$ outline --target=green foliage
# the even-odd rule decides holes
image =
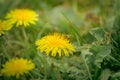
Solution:
[[[15,26],[9,31],[4,34],[5,35],[0,36],[0,71],[3,67],[3,65],[9,58],[20,57],[31,59],[35,64],[35,69],[30,72],[28,74],[21,76],[19,80],[120,80],[120,22],[119,5],[120,1],[118,0],[97,0],[99,1],[93,0],[39,0],[33,0],[35,1],[29,0],[0,0],[0,15],[1,19],[3,19],[7,12],[12,9],[21,8],[29,8],[35,10],[36,10],[39,15],[39,20],[36,25],[32,25],[29,27],[24,28],[20,27],[15,27]],[[59,32],[65,34],[67,34],[66,38],[70,39],[70,43],[71,41],[74,45],[75,47],[75,51],[72,56],[66,57],[53,57],[47,56],[41,53],[36,49],[35,42],[37,39],[41,38],[46,35],[54,32]],[[18,80],[14,77],[7,77],[1,74],[1,71],[0,74],[0,80]]]
[[[106,32],[102,31],[104,30],[98,27],[96,28],[94,28],[90,30],[90,34],[94,36],[97,40],[103,40],[105,33]]]

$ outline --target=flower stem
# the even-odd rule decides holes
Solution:
[[[38,50],[37,55],[43,64],[44,66],[46,76],[45,74],[45,80],[47,80],[48,74],[48,67],[47,58],[42,55],[41,56]]]
[[[7,59],[9,60],[11,58],[8,54],[8,53],[3,45],[2,46],[2,47],[4,51],[4,53]]]
[[[22,32],[24,40],[24,45],[26,46],[24,46],[27,51],[30,51],[26,53],[31,53],[29,48],[30,48],[29,38],[28,37],[24,27],[22,27]]]
[[[28,38],[24,27],[22,27],[22,31],[23,35],[24,38],[26,43],[28,42]]]
[[[85,58],[85,55],[82,56],[85,64],[86,68],[87,69],[90,80],[92,80],[92,77],[88,66]]]

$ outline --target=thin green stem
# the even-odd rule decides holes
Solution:
[[[78,10],[78,1],[76,0],[77,1],[73,0],[72,1],[73,5],[73,9],[77,14]]]
[[[79,37],[76,33],[75,36],[76,34],[76,39],[79,46],[81,45],[79,38]]]
[[[85,63],[86,69],[87,69],[90,80],[92,80],[92,77],[88,66],[84,55],[83,58],[83,59]]]
[[[30,43],[29,45],[29,39],[26,32],[24,27],[22,27],[22,31],[24,39],[25,45],[25,46],[29,52],[29,47]]]
[[[3,40],[1,46],[1,47],[3,51],[3,55],[5,55],[5,56],[8,60],[12,58],[11,57],[9,54],[5,45],[6,45],[6,42],[3,41],[6,41],[6,37],[4,36],[3,35],[2,40]]]
[[[45,80],[47,80],[48,74],[48,66],[46,57],[45,57],[41,55],[40,54],[38,50],[37,55],[43,64],[45,69],[45,74],[46,74],[45,76]]]
[[[41,38],[41,36],[45,30],[47,28],[45,27],[44,26],[38,34],[37,39]]]
[[[22,31],[23,35],[24,38],[26,43],[28,43],[28,38],[24,27],[22,27]]]
[[[32,70],[31,72],[36,75],[40,77],[44,77],[38,72],[39,70],[37,68],[36,70]]]
[[[33,75],[29,72],[28,75],[32,78],[30,79],[34,79]]]
[[[72,23],[66,15],[62,12],[63,16],[65,17],[66,21],[67,24],[71,26],[68,26],[72,29],[70,30],[73,30],[76,36],[77,34],[79,38],[79,40],[82,44],[83,42],[84,44],[84,39],[83,41],[81,34],[80,36],[78,29],[74,27],[76,26],[76,25]]]
[[[4,54],[7,58],[8,59],[12,58],[8,55],[8,53],[4,46],[2,44],[2,46],[4,53]]]
[[[11,43],[19,45],[24,47],[25,46],[24,43],[20,42],[21,41],[11,40],[13,41],[8,41],[8,43]]]

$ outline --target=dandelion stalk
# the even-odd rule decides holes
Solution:
[[[48,67],[46,57],[45,57],[41,55],[40,56],[39,50],[36,55],[37,55],[43,64],[45,68],[45,72],[46,76],[45,74],[45,80],[47,80],[47,75],[48,77],[47,73],[48,75]]]
[[[86,69],[87,69],[90,80],[92,80],[92,78],[88,65],[85,58],[85,55],[83,53],[82,57],[85,64]]]
[[[22,27],[22,32],[24,39],[25,44],[25,48],[26,48],[28,52],[29,50],[30,45],[29,47],[30,44],[29,43],[29,39],[26,32],[24,27]]]
[[[4,52],[4,54],[8,60],[11,58],[7,51],[6,47],[2,44],[1,45]],[[3,38],[5,38],[4,36]]]
[[[22,27],[22,31],[23,35],[24,38],[26,43],[28,42],[28,38],[24,27]]]
[[[31,48],[30,50],[31,46],[31,43],[30,45],[29,39],[27,35],[26,31],[24,27],[22,27],[22,31],[23,39],[24,46],[23,46],[25,50],[25,53],[29,53],[27,55],[23,54],[28,58],[30,58],[31,52]]]
[[[9,59],[11,58],[8,54],[8,53],[3,45],[2,45],[4,52],[4,53],[8,60]]]

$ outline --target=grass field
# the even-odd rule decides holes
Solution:
[[[0,0],[0,80],[120,80],[120,31],[120,0]]]

